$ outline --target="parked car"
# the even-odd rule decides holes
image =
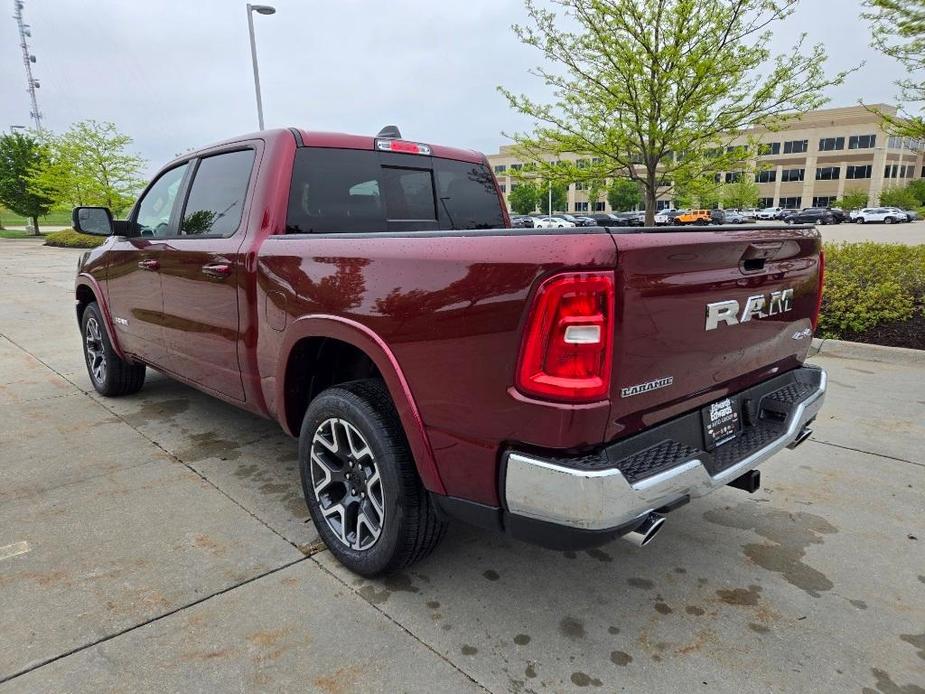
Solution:
[[[645,223],[645,211],[628,211],[615,213],[619,226],[643,226]]]
[[[783,208],[779,207],[768,207],[757,211],[756,218],[760,220],[770,220],[775,219],[777,215]]]
[[[661,226],[673,224],[675,218],[683,212],[682,210],[664,210],[655,215],[654,220],[656,226]]]
[[[593,226],[599,226],[594,218],[587,216],[576,216],[576,220],[579,222],[578,226],[588,227]]]
[[[595,226],[592,220],[588,219],[589,223],[584,223],[581,218],[568,214],[563,213],[551,215],[555,218],[563,220],[570,223],[571,225],[576,227],[587,226]]]
[[[800,212],[800,210],[795,208],[783,208],[775,215],[774,219],[783,221],[787,217],[793,214]]]
[[[876,223],[881,222],[886,224],[890,224],[907,221],[907,218],[903,212],[893,209],[881,207],[863,208],[853,219],[860,223]]]
[[[595,213],[592,218],[598,226],[607,227],[613,227],[620,226],[618,218],[615,214],[607,213]]]
[[[783,218],[787,224],[793,224],[797,223],[801,224],[808,223],[824,225],[834,224],[834,216],[830,210],[826,208],[820,208],[805,208],[790,214]]]
[[[755,208],[748,208],[737,211],[748,221],[754,221],[758,218],[758,214],[759,210]]]
[[[716,225],[729,224],[742,224],[748,221],[745,217],[735,210],[714,209],[709,211],[711,223]]]
[[[828,208],[832,215],[834,223],[839,224],[851,221],[848,213],[843,210],[839,208]]]
[[[569,227],[557,232],[512,229],[484,154],[404,140],[393,126],[374,137],[279,129],[240,137],[184,154],[161,169],[122,222],[102,207],[78,207],[72,216],[75,230],[109,237],[80,256],[73,297],[90,384],[103,396],[129,395],[142,389],[148,366],[245,410],[275,420],[298,441],[298,462],[305,499],[314,527],[335,558],[363,577],[401,570],[431,553],[453,517],[559,549],[594,546],[619,535],[642,547],[656,536],[673,509],[718,488],[758,489],[758,465],[780,450],[805,442],[826,394],[825,371],[805,364],[818,315],[823,277],[819,234],[761,226],[746,236],[706,230],[695,236],[681,231],[627,235]],[[737,280],[741,261],[758,246],[764,265]]]
[[[921,215],[915,210],[908,209],[903,211],[907,217],[907,221],[911,222],[921,219]]]
[[[683,212],[675,216],[672,222],[674,225],[697,224],[709,224],[711,220],[710,217],[710,210],[698,209]]]
[[[552,216],[539,217],[538,219],[547,224],[546,228],[568,228],[577,227],[576,223],[568,220],[561,216],[556,215]]]
[[[535,224],[533,217],[526,215],[511,215],[511,226],[514,228],[534,228]]]
[[[897,221],[906,222],[912,221],[910,216],[909,216],[908,212],[900,208],[896,207],[885,207],[885,209],[892,213],[896,213]]]

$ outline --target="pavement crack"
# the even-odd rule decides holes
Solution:
[[[224,588],[134,625],[130,626],[31,665],[9,675],[0,676],[0,685],[15,679],[60,660],[116,638],[179,613],[266,577],[270,576],[290,567],[308,560],[308,556],[303,556]]]
[[[823,440],[812,438],[810,442],[842,449],[883,458],[893,461],[912,465],[925,468],[925,463],[905,459],[878,452],[870,451]]]
[[[416,642],[454,669],[476,686],[486,692],[491,692],[491,689],[477,680],[451,660],[422,639],[386,612],[379,606],[371,602],[365,598],[349,584],[323,564],[315,559],[313,554],[310,559],[323,571],[369,605],[396,627],[409,636]],[[325,549],[315,554],[319,554],[329,551]]]

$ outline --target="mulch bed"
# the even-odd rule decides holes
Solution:
[[[894,321],[877,326],[861,333],[845,334],[840,337],[845,340],[873,344],[918,349],[925,349],[925,315],[920,310],[911,319],[904,321]]]

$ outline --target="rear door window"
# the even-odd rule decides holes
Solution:
[[[326,148],[301,148],[296,151],[291,184],[287,221],[287,233],[363,233],[447,229],[499,228],[505,224],[492,176],[486,166],[423,156],[372,151]]]

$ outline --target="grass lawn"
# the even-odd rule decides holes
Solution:
[[[71,210],[62,210],[60,211],[53,211],[43,217],[39,217],[39,224],[40,230],[43,225],[58,226],[71,226]],[[0,226],[10,227],[13,226],[24,226],[29,223],[29,220],[14,213],[0,206]]]
[[[33,234],[20,230],[16,230],[0,229],[0,238],[12,239],[25,238],[36,238]],[[44,237],[42,233],[39,238]]]

